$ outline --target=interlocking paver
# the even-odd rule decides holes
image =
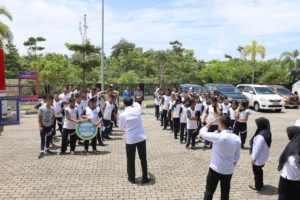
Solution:
[[[39,160],[37,157],[39,152],[39,136],[37,120],[37,116],[24,116],[21,120],[21,125],[6,127],[4,132],[0,138],[0,199],[12,199],[16,200],[27,199],[65,199],[140,199],[202,199],[205,188],[205,182],[212,150],[203,151],[199,148],[194,151],[185,149],[185,145],[180,145],[178,140],[174,140],[169,131],[163,131],[153,116],[153,110],[145,108],[143,117],[145,129],[148,135],[147,150],[149,172],[154,179],[152,184],[145,186],[128,184],[126,173],[126,159],[124,139],[123,133],[116,129],[112,141],[107,141],[108,147],[97,147],[101,152],[97,155],[89,155],[85,156],[80,153],[84,148],[76,146],[78,154],[73,156],[69,155],[62,156],[52,155]],[[266,189],[259,194],[249,189],[248,185],[252,183],[253,178],[249,153],[246,149],[241,152],[241,158],[232,180],[231,193],[231,199],[243,199],[252,200],[257,199],[266,200],[277,199],[276,190],[280,174],[277,170],[278,158],[287,142],[285,127],[292,125],[299,115],[300,110],[287,109],[282,113],[257,113],[252,111],[249,120],[249,130],[247,142],[254,133],[255,129],[254,119],[261,116],[269,118],[271,123],[273,138],[270,157],[264,169],[264,176]],[[136,166],[136,175],[140,178],[141,172],[139,160],[137,155]],[[220,199],[220,188],[218,187],[214,199]]]

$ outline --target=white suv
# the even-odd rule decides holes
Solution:
[[[268,86],[264,85],[245,84],[241,84],[236,87],[248,98],[249,103],[249,107],[254,107],[255,112],[256,111],[263,110],[274,110],[278,112],[281,112],[285,105],[285,103],[282,97],[281,97],[277,94],[271,89]]]

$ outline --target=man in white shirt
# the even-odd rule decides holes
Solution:
[[[240,148],[241,142],[239,137],[232,133],[229,127],[231,123],[230,116],[224,115],[218,119],[211,121],[204,127],[200,131],[200,136],[204,139],[208,141],[213,142],[212,154],[212,158],[209,171],[207,178],[206,188],[204,200],[213,200],[213,195],[217,187],[219,180],[221,183],[221,200],[228,200],[230,191],[230,184],[233,172],[236,164],[239,160],[240,156]],[[216,122],[217,121],[219,125],[220,133],[212,132],[208,132],[208,130],[212,124]]]
[[[127,157],[127,165],[128,181],[134,184],[135,182],[135,153],[137,148],[139,156],[141,161],[143,177],[142,175],[142,183],[144,184],[150,182],[151,178],[148,178],[146,152],[146,137],[145,132],[143,127],[142,118],[141,113],[142,115],[141,107],[137,106],[133,106],[133,98],[124,98],[125,111],[120,114],[119,120],[120,128],[125,130],[126,147]]]

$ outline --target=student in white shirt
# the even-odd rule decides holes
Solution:
[[[135,184],[135,159],[136,149],[137,149],[141,161],[142,169],[142,183],[144,184],[149,182],[152,180],[148,176],[147,166],[146,145],[146,137],[143,125],[141,107],[139,106],[133,106],[133,100],[130,96],[129,98],[124,98],[125,111],[120,114],[119,122],[120,128],[125,130],[126,149],[127,157],[127,166],[128,182]]]
[[[160,91],[160,98],[161,96],[160,101],[159,109],[160,117],[160,126],[165,126],[163,124],[164,120],[163,109],[163,98],[164,92],[162,91]]]
[[[216,120],[221,116],[222,112],[219,108],[218,104],[217,99],[216,97],[212,97],[211,100],[211,106],[210,104],[205,112],[204,119],[203,121],[206,123],[212,122],[211,126],[209,128],[209,132],[214,132],[218,130],[218,124]],[[210,142],[209,141],[205,141],[204,148],[205,150],[210,144]]]
[[[280,156],[278,170],[281,171],[281,174],[278,188],[279,200],[300,200],[300,127],[293,126],[287,128],[288,137],[290,141]]]
[[[195,147],[195,141],[197,133],[196,132],[198,127],[197,123],[196,110],[195,111],[196,102],[194,100],[190,100],[190,106],[187,110],[187,128],[188,136],[186,144],[186,148],[189,148],[190,142],[191,144],[191,148],[194,149]]]
[[[186,143],[187,137],[187,110],[189,106],[189,102],[183,102],[180,109],[180,143],[182,144]]]
[[[59,155],[63,155],[66,153],[68,144],[68,139],[70,136],[70,154],[73,155],[75,154],[75,149],[76,145],[77,137],[75,130],[76,124],[81,122],[80,121],[78,111],[78,110],[75,105],[76,103],[75,98],[71,97],[68,101],[69,101],[69,103],[68,107],[65,108],[65,118],[63,128],[62,141],[61,146],[61,150],[59,154]]]
[[[174,139],[178,139],[178,135],[180,127],[180,110],[182,105],[181,100],[182,99],[177,96],[176,95],[176,100],[171,109],[172,110],[172,114],[171,119],[173,121],[173,125]]]
[[[95,98],[90,98],[89,101],[88,108],[87,106],[81,115],[82,118],[91,120],[94,124],[94,126],[98,127],[100,125],[103,125],[103,116],[101,111],[99,107],[96,105],[97,101]],[[102,143],[101,136],[99,139],[100,133],[100,129],[98,128],[98,131],[97,136],[92,139],[91,142],[94,154],[96,151],[97,153],[97,147],[96,149],[97,142],[97,138],[101,146],[104,146],[103,141]],[[89,140],[85,140],[84,143],[84,149],[85,147],[84,153],[87,154],[88,152],[89,144]]]
[[[103,109],[103,120],[105,128],[105,129],[102,133],[102,137],[106,139],[111,139],[109,135],[111,134],[113,122],[112,124],[112,117],[115,106],[114,105],[114,99],[115,99],[114,95],[109,95],[108,100],[109,101],[105,101]]]
[[[155,109],[155,116],[158,121],[159,119],[159,112],[160,98],[161,98],[160,95],[160,88],[157,87],[156,90],[153,95],[154,99]]]
[[[167,89],[165,94],[162,98],[162,102],[163,110],[162,115],[163,113],[163,123],[164,127],[163,130],[166,130],[169,124],[168,117],[169,102],[171,101],[171,96],[170,96],[171,94],[170,89]]]
[[[235,123],[236,117],[236,110],[238,106],[237,101],[233,100],[231,104],[229,109],[228,114],[230,116],[231,122],[231,127],[229,128],[233,129]]]
[[[250,150],[252,161],[252,168],[254,176],[255,184],[254,186],[250,185],[249,186],[251,189],[260,191],[263,186],[264,186],[263,177],[263,168],[269,156],[272,139],[269,120],[263,117],[261,117],[255,120],[257,127],[257,129],[254,135],[250,141]]]
[[[247,102],[240,102],[240,103],[236,111],[236,121],[233,129],[233,133],[237,134],[235,135],[240,135],[241,139],[241,148],[244,148],[244,145],[246,141],[247,133],[247,124],[249,113],[248,109],[247,108]]]
[[[59,98],[59,94],[57,93],[55,93],[54,96],[53,106],[55,113],[54,125],[53,130],[53,136],[56,136],[56,123],[57,123],[59,130],[62,136],[62,130],[63,124],[62,120],[63,114],[62,116],[63,109],[64,105],[63,107],[63,103]]]
[[[227,115],[228,115],[231,104],[228,102],[228,98],[226,97],[224,97],[224,99],[222,103],[221,102],[221,106],[222,114]]]
[[[65,86],[63,91],[64,92],[59,95],[59,99],[64,103],[64,108],[67,106],[68,102],[68,100],[71,96],[71,94],[69,90],[69,86]]]
[[[171,131],[169,132],[172,133],[174,132],[174,124],[172,118],[173,113],[173,109],[172,109],[174,104],[176,103],[176,94],[173,92],[171,96],[171,101],[169,101],[168,112],[168,119]]]
[[[240,146],[241,142],[239,137],[232,133],[230,129],[230,119],[228,115],[223,115],[217,120],[208,122],[208,124],[200,130],[200,136],[204,139],[213,142],[212,153],[212,159],[210,164],[210,168],[207,176],[206,189],[204,197],[204,200],[213,200],[213,195],[217,187],[219,180],[221,183],[221,200],[229,200],[230,186],[231,179],[234,172],[235,166],[239,160],[240,156]],[[219,125],[220,133],[208,132],[209,129],[216,121]]]

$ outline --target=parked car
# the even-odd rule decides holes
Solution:
[[[188,92],[191,87],[193,88],[194,92],[194,93],[198,94],[200,89],[201,90],[203,91],[203,87],[201,85],[195,84],[179,84],[179,86],[184,90],[182,91]]]
[[[265,85],[246,84],[242,84],[237,86],[238,89],[247,97],[249,102],[249,106],[254,108],[255,111],[266,110],[274,110],[278,112],[281,112],[285,105],[285,103],[282,97],[275,93],[272,89]]]
[[[235,100],[238,102],[246,102],[248,101],[245,95],[242,94],[237,88],[230,84],[225,84],[209,83],[211,84],[206,84],[204,85],[204,89],[206,93],[207,94],[212,93],[210,92],[215,91],[217,94],[222,96],[223,97],[227,97],[229,101]]]
[[[285,106],[287,107],[291,107],[298,108],[299,106],[299,99],[298,95],[293,94],[292,92],[283,86],[277,85],[269,85],[269,86],[272,90],[283,98],[285,102]]]
[[[298,81],[292,85],[292,94],[298,95],[299,97],[300,93],[300,81]]]

